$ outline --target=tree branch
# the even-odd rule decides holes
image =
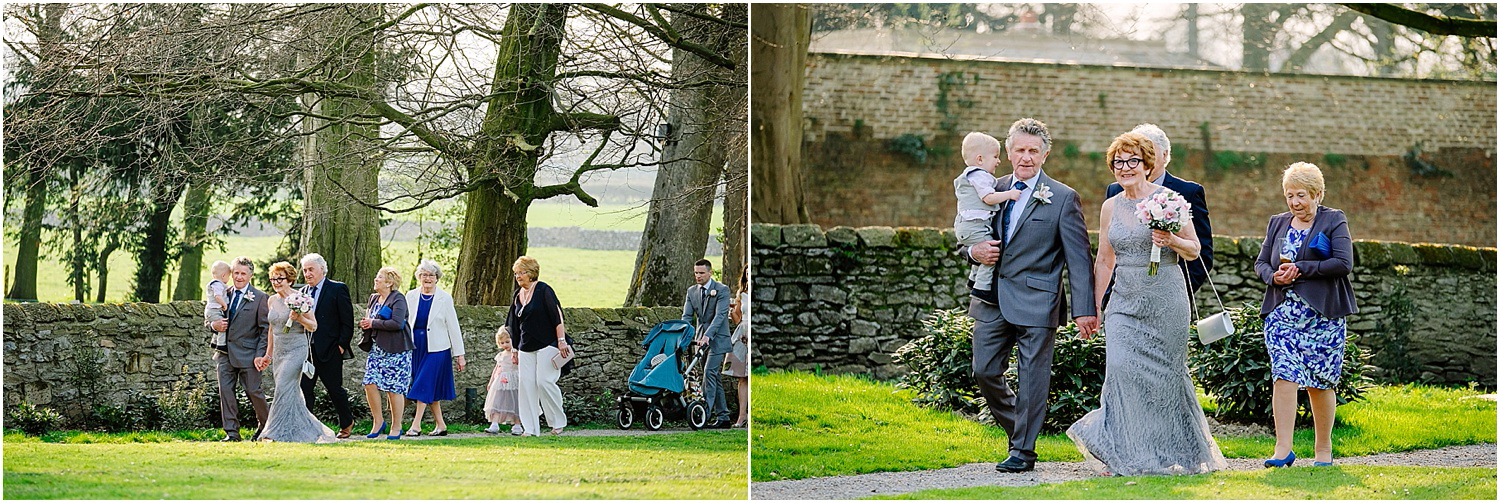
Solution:
[[[640,27],[650,34],[657,37],[670,46],[688,51],[717,66],[733,70],[736,66],[734,62],[720,55],[710,48],[692,42],[670,33],[666,30],[647,20],[608,5],[592,4],[580,4],[580,6]]]
[[[1437,16],[1407,9],[1395,4],[1371,4],[1345,3],[1342,5],[1352,10],[1396,24],[1427,32],[1434,35],[1454,35],[1464,37],[1480,37],[1493,38],[1497,36],[1497,22],[1493,20],[1475,20],[1444,16]]]
[[[619,116],[582,112],[554,114],[549,130],[554,132],[567,131],[572,131],[576,129],[592,129],[606,131],[611,131],[619,129],[621,122]]]
[[[1299,46],[1281,66],[1281,71],[1300,71],[1317,51],[1339,33],[1349,28],[1353,21],[1358,18],[1359,14],[1353,11],[1345,11],[1337,16],[1326,28]]]

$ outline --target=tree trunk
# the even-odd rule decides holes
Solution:
[[[738,113],[724,123],[736,125],[736,133],[730,137],[725,178],[725,196],[724,205],[725,239],[723,250],[723,281],[737,291],[739,278],[748,263],[749,247],[748,223],[749,215],[749,165],[747,132],[743,127],[746,121],[745,112],[749,89],[737,87],[732,89],[738,98]],[[737,48],[734,59],[737,65],[736,82],[745,82],[748,69],[747,59],[748,55],[747,44],[742,41],[731,46]],[[725,5],[725,17],[732,21],[747,22],[748,14],[746,4],[735,3]]]
[[[794,224],[811,222],[804,201],[802,162],[802,97],[806,55],[811,33],[810,17],[805,6],[788,4],[758,4],[751,7],[752,57],[756,62],[752,70],[752,102],[756,105],[751,109],[752,175],[752,216],[754,221],[763,223]]]
[[[13,280],[6,294],[6,299],[27,300],[36,300],[38,296],[36,284],[41,239],[42,221],[45,211],[49,175],[44,168],[33,166],[26,169],[27,174],[21,178],[26,185],[26,193]],[[37,34],[40,57],[49,59],[60,50],[56,46],[62,38],[61,19],[68,9],[68,4],[48,4],[43,7],[44,17]],[[55,71],[44,71],[35,76],[34,86],[44,87],[51,84]],[[38,60],[38,67],[46,68],[46,63]]]
[[[25,300],[36,300],[38,297],[36,284],[42,224],[47,193],[45,173],[37,169],[31,169],[26,179],[26,202],[24,208],[14,275],[12,284],[6,295],[6,299]]]
[[[1194,58],[1199,58],[1199,24],[1198,26],[1199,15],[1198,4],[1194,3],[1189,3],[1186,7],[1185,22],[1186,20],[1186,38],[1188,55]]]
[[[1277,27],[1270,19],[1271,14],[1275,12],[1276,5],[1248,3],[1241,6],[1242,22],[1242,70],[1249,71],[1270,71],[1270,52],[1274,43]]]
[[[470,179],[485,179],[478,189],[469,194],[463,237],[453,294],[457,303],[475,305],[505,305],[510,303],[514,285],[510,265],[527,250],[525,216],[534,196],[534,182],[540,149],[553,129],[558,115],[551,107],[551,85],[555,75],[568,6],[555,4],[515,4],[509,10],[498,46],[492,93],[476,147],[476,160],[470,166]]]
[[[183,241],[180,248],[179,273],[176,286],[173,293],[173,300],[196,300],[202,298],[201,274],[203,267],[204,244],[207,239],[207,224],[209,219],[211,190],[212,186],[206,181],[196,181],[188,189],[184,200],[183,225]]]
[[[304,168],[304,208],[298,256],[318,252],[328,263],[328,276],[348,284],[352,299],[362,302],[372,289],[370,281],[382,265],[379,212],[355,201],[377,201],[377,184],[381,158],[369,140],[380,137],[376,127],[343,121],[330,124],[327,119],[303,118],[302,160]],[[314,28],[321,31],[312,35],[326,39],[323,46],[335,51],[347,44],[347,52],[338,54],[328,68],[337,73],[334,80],[361,89],[379,89],[376,79],[376,44],[374,34],[366,34],[350,42],[348,34],[363,31],[383,18],[380,4],[351,4],[337,10]],[[325,97],[310,94],[304,97],[304,105],[310,112],[323,117],[343,118],[375,113],[367,103],[353,98]],[[328,57],[327,53],[311,55],[316,61]]]
[[[673,130],[662,150],[663,163],[658,169],[646,224],[641,239],[629,289],[625,301],[625,306],[659,306],[680,305],[685,288],[692,283],[692,264],[704,256],[710,234],[714,200],[733,138],[738,130],[732,118],[743,117],[744,101],[714,86],[672,90],[668,105],[667,120]],[[725,52],[741,41],[731,40],[733,31],[725,30],[712,23],[690,15],[677,15],[672,18],[672,27],[685,38]],[[735,74],[681,49],[674,49],[672,80],[683,82],[704,79],[732,79]],[[701,13],[707,13],[707,4],[687,4],[680,7]]]
[[[171,214],[183,192],[185,184],[180,181],[164,181],[152,187],[154,194],[145,232],[139,250],[136,251],[138,268],[135,275],[135,300],[140,302],[157,303],[161,301],[161,291],[162,283],[170,257],[168,243],[170,230]]]
[[[108,278],[109,265],[108,261],[110,256],[119,248],[120,243],[118,238],[114,237],[109,237],[104,247],[99,251],[97,261],[96,267],[98,278],[96,283],[97,289],[95,303],[102,303],[105,301]]]
[[[81,200],[83,196],[83,188],[80,181],[83,176],[84,168],[81,160],[74,159],[69,163],[70,179],[72,185],[69,201],[68,218],[71,222],[72,232],[72,251],[68,254],[69,270],[68,280],[74,288],[74,300],[80,303],[86,302],[88,293],[87,260],[90,253],[90,244],[85,242],[80,212]]]

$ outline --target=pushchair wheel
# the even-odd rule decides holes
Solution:
[[[620,429],[630,429],[635,419],[635,413],[634,408],[629,402],[621,403],[617,411],[617,424]]]
[[[699,430],[706,426],[708,419],[708,412],[706,403],[702,400],[695,400],[689,404],[687,412],[688,420],[690,427],[694,430]]]
[[[662,409],[655,405],[651,405],[646,409],[644,418],[646,428],[651,431],[656,431],[661,429],[664,423],[664,413]]]

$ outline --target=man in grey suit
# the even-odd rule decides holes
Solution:
[[[233,286],[228,293],[229,306],[227,320],[205,321],[205,326],[214,331],[227,331],[226,342],[227,351],[215,351],[214,358],[218,375],[218,386],[223,427],[227,434],[223,442],[240,441],[237,401],[235,397],[236,379],[243,386],[256,414],[258,424],[252,440],[257,440],[264,428],[268,409],[264,393],[261,389],[262,371],[256,368],[255,361],[266,356],[268,327],[268,295],[249,284],[255,267],[248,257],[238,257],[232,262],[231,271]]]
[[[728,323],[728,316],[731,293],[727,286],[712,279],[712,262],[701,258],[694,266],[695,285],[688,288],[682,319],[694,325],[697,344],[708,344],[710,353],[705,374],[704,394],[710,408],[708,428],[727,428],[732,424],[721,380],[721,371],[725,356],[732,348]]]
[[[1062,279],[1063,269],[1067,267],[1073,301],[1070,312],[1082,335],[1089,336],[1099,327],[1093,297],[1093,271],[1089,240],[1077,192],[1041,172],[1052,141],[1044,123],[1025,117],[1011,125],[1004,146],[1014,172],[997,180],[997,190],[1020,189],[1020,198],[1004,204],[991,223],[995,239],[959,249],[970,262],[994,265],[993,290],[971,289],[970,316],[976,321],[973,333],[973,374],[993,416],[1009,437],[1009,456],[995,467],[1002,472],[1032,471],[1036,458],[1035,443],[1046,412],[1056,328],[1064,322]],[[1012,348],[1018,347],[1018,392],[1012,390],[1004,380]]]

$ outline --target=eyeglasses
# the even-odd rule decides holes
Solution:
[[[1120,171],[1128,169],[1135,169],[1141,167],[1144,159],[1138,158],[1131,158],[1129,159],[1116,159],[1111,161],[1111,166],[1113,170]]]
[[[274,282],[281,281],[288,281],[288,278],[284,277],[272,277],[271,276],[270,281]]]

